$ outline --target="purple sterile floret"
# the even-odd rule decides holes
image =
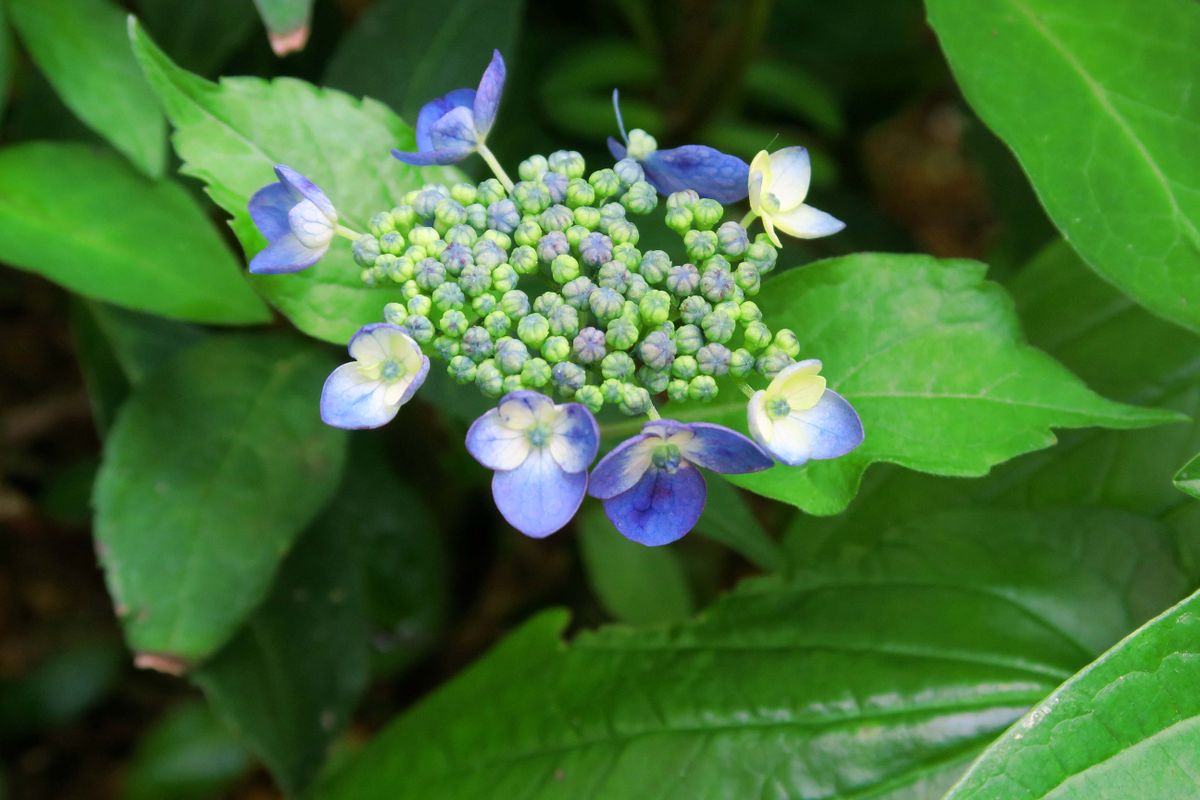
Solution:
[[[484,141],[494,122],[506,78],[506,67],[501,54],[496,50],[476,89],[463,88],[455,90],[426,104],[418,114],[416,130],[417,152],[391,151],[397,159],[414,166],[441,165],[459,162],[477,150]]]
[[[315,264],[327,251],[337,227],[337,214],[332,204],[320,188],[303,175],[284,165],[276,165],[274,171],[279,180],[260,189],[249,199],[248,208],[252,221],[270,244],[251,260],[249,271],[256,274],[276,274],[300,271]]]

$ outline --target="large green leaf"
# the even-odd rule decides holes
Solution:
[[[184,352],[142,382],[125,404],[107,441],[95,491],[96,537],[109,588],[129,642],[145,664],[179,671],[222,645],[267,592],[272,575],[293,541],[337,487],[345,447],[345,434],[321,423],[316,407],[321,385],[333,365],[324,353],[280,336],[215,336]]]
[[[247,201],[256,190],[274,181],[273,165],[283,162],[310,177],[327,193],[345,224],[362,231],[373,214],[396,206],[407,191],[421,186],[429,177],[453,175],[447,171],[430,170],[425,173],[397,162],[390,154],[390,148],[413,149],[415,142],[413,130],[381,104],[369,99],[358,101],[338,91],[320,89],[295,79],[225,78],[217,85],[177,67],[134,22],[129,28],[135,53],[175,128],[172,142],[184,163],[183,172],[203,180],[211,197],[233,217],[232,226],[249,257],[266,245],[248,216]],[[363,324],[381,320],[383,304],[399,296],[396,288],[365,288],[346,241],[339,240],[316,266],[296,274],[255,276],[259,288],[302,332],[342,344]]]
[[[1193,89],[1200,66],[1200,4],[1187,0],[998,0],[968,3],[957,0],[927,0],[928,15],[966,97],[984,120],[1016,153],[1052,219],[1071,243],[1098,272],[1154,312],[1197,331],[1200,327],[1200,163],[1193,146],[1200,131],[1200,96]]]
[[[81,144],[37,142],[10,146],[0,151],[0,261],[41,274],[75,292],[134,309],[174,318],[213,323],[252,323],[268,321],[270,312],[239,273],[239,266],[203,213],[182,187],[169,182],[153,182],[137,174],[112,153]]]
[[[199,3],[188,0],[136,0],[136,6],[143,22],[164,48],[174,56],[183,67],[204,74],[210,74],[224,63],[260,24],[253,5],[243,0],[209,0]],[[128,48],[127,36],[124,44]]]
[[[946,797],[950,800],[1130,800],[1176,800],[1200,796],[1200,667],[1200,595],[1194,595],[1135,632],[1040,703],[991,747]]]
[[[653,631],[613,627],[579,635],[569,646],[558,639],[566,615],[549,611],[526,624],[486,657],[389,726],[320,797],[331,798],[496,798],[658,797],[701,798],[933,797],[1003,728],[1125,631],[1182,593],[1182,577],[1171,565],[1169,544],[1153,524],[1081,511],[1048,522],[1028,515],[963,514],[933,519],[828,553],[801,574],[748,581],[692,622]]]
[[[1200,456],[1199,454],[1182,467],[1175,476],[1175,483],[1178,488],[1200,500]]]
[[[246,750],[201,701],[190,701],[171,709],[144,734],[130,762],[125,778],[121,800],[209,800],[223,795],[249,770],[250,760]]]
[[[153,177],[162,176],[167,151],[165,120],[130,52],[125,34],[125,13],[107,0],[6,0],[14,26],[32,57],[64,102],[80,119],[115,146],[145,173]]]
[[[1178,419],[1173,413],[1124,405],[1099,397],[1057,362],[1024,342],[1010,300],[1001,287],[984,280],[985,266],[976,262],[911,255],[860,254],[822,261],[785,273],[769,282],[760,299],[764,317],[774,327],[791,327],[800,337],[802,356],[822,358],[830,387],[844,395],[859,410],[866,432],[865,443],[847,457],[797,468],[778,466],[759,474],[732,477],[734,482],[761,494],[792,503],[812,514],[832,514],[841,511],[853,497],[866,467],[880,460],[939,475],[980,476],[1000,462],[1056,442],[1051,428],[1099,425],[1117,428],[1141,427]],[[746,430],[746,402],[731,388],[713,405],[668,413],[680,419],[701,418]]]
[[[524,0],[446,0],[440,3],[416,3],[405,0],[381,0],[368,8],[341,42],[327,69],[327,83],[350,92],[375,97],[389,104],[408,119],[414,119],[423,104],[454,89],[464,87],[475,88],[495,48],[510,59],[523,14]]]

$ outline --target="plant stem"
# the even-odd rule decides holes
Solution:
[[[478,152],[492,170],[494,174],[507,191],[512,192],[514,184],[489,148],[481,142],[478,146]]]
[[[356,240],[362,235],[341,224],[338,224],[336,228],[336,234],[352,241]]]
[[[752,209],[744,216],[740,223],[743,228],[748,228],[758,216]]]

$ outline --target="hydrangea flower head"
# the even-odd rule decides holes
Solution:
[[[326,252],[337,230],[338,218],[335,208],[323,192],[305,176],[284,165],[276,165],[274,169],[278,181],[258,190],[248,202],[249,213],[258,230],[267,238],[269,245],[251,260],[249,271],[256,274],[276,274],[300,271],[315,264]]]
[[[842,456],[856,448],[864,440],[864,431],[860,418],[848,401],[826,386],[826,380],[819,374],[823,363],[813,358],[792,364],[779,372],[766,389],[755,392],[748,405],[748,422],[752,436],[765,450],[782,463],[797,467],[811,460],[824,460]]]
[[[835,234],[844,228],[845,224],[829,214],[804,203],[809,189],[811,170],[809,155],[806,148],[796,146],[784,148],[771,154],[764,150],[757,154],[750,166],[748,194],[752,214],[761,217],[767,234],[777,247],[782,247],[776,229],[796,238],[811,239]]]
[[[609,136],[607,144],[613,157],[619,161],[628,157],[640,163],[645,174],[645,179],[664,195],[688,189],[696,191],[700,196],[713,199],[723,204],[738,202],[747,196],[749,167],[744,160],[704,145],[691,145],[659,150],[655,138],[639,128],[626,133],[618,102],[618,90],[613,91],[613,105],[624,144]]]
[[[416,128],[417,153],[393,150],[393,155],[398,159],[413,166],[444,165],[457,162],[482,149],[495,119],[506,79],[506,67],[501,54],[496,50],[476,89],[464,88],[455,90],[426,104],[418,114]]]
[[[320,412],[323,421],[331,426],[348,429],[376,428],[388,423],[423,383],[429,370],[429,359],[422,352],[419,346],[401,326],[384,323],[365,325],[350,340],[348,350],[354,360],[335,369],[324,383],[320,403]]]
[[[741,434],[719,425],[701,422],[686,424],[670,420],[656,420],[647,423],[639,434],[620,444],[601,460],[592,473],[589,494],[602,500],[607,515],[619,532],[631,540],[650,546],[664,545],[679,539],[693,528],[701,515],[706,500],[707,488],[699,467],[726,474],[748,473],[768,469],[774,462],[755,443]]]
[[[466,448],[480,464],[495,471],[492,484],[493,497],[500,512],[511,525],[529,537],[543,538],[562,528],[576,513],[586,492],[588,481],[587,471],[599,449],[599,430],[592,413],[579,403],[556,404],[538,391],[518,390],[504,396],[497,407],[485,413],[472,424],[466,436]]]

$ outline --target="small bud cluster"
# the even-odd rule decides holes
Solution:
[[[638,250],[639,230],[631,218],[655,211],[660,199],[636,161],[628,159],[588,174],[580,153],[560,150],[547,157],[533,156],[519,164],[519,180],[508,193],[495,178],[477,184],[433,185],[407,193],[402,204],[371,218],[369,230],[354,242],[353,254],[367,286],[395,286],[398,298],[383,309],[386,322],[402,326],[428,352],[442,357],[452,378],[462,384],[474,383],[489,398],[520,389],[535,389],[579,402],[594,412],[609,404],[632,416],[651,412],[652,396],[666,391],[671,400],[713,400],[721,376],[745,377],[754,370],[769,379],[799,356],[799,342],[789,329],[770,330],[754,300],[764,275],[775,267],[777,251],[764,234],[752,240],[740,224],[723,220],[724,207],[689,190],[672,194],[666,200],[666,223],[681,236],[686,260],[676,264],[664,250]]]

